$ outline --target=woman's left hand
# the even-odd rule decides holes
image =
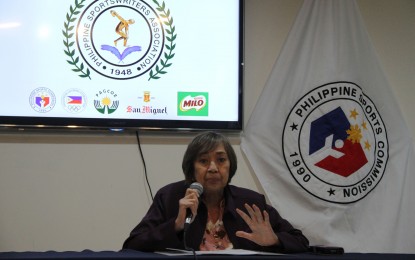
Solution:
[[[277,236],[274,232],[271,226],[269,219],[269,214],[264,210],[262,214],[261,211],[254,203],[252,206],[245,204],[245,207],[249,214],[249,217],[246,213],[239,209],[236,209],[237,212],[247,224],[251,228],[252,233],[241,231],[236,231],[236,236],[244,238],[249,240],[259,245],[264,246],[270,246],[279,244],[279,240]]]

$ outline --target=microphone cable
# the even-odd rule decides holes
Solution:
[[[185,250],[191,251],[193,254],[193,258],[196,260],[197,260],[197,256],[196,251],[192,248],[187,246],[186,238],[186,234],[188,227],[188,226],[184,228],[183,234],[183,238],[184,246]]]
[[[141,145],[140,139],[139,137],[139,133],[137,129],[136,133],[136,137],[140,154],[144,169],[144,172],[146,181],[150,194],[152,200],[154,200],[153,194],[151,188],[148,178],[147,169],[145,161],[142,150]]]

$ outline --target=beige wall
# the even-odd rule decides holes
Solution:
[[[21,132],[0,132],[0,251],[57,250],[118,250],[130,231],[145,213],[151,201],[145,180],[143,167],[134,134],[92,133]],[[408,124],[414,136],[415,126],[414,106],[415,90],[415,0],[357,0],[370,36]],[[246,0],[246,10],[244,119],[246,123],[303,1],[297,0]],[[163,185],[182,178],[181,159],[185,148],[192,135],[188,134],[172,134],[148,133],[141,136],[142,147],[153,194]],[[239,159],[239,168],[234,180],[234,184],[262,191],[240,150],[238,133],[230,136]]]

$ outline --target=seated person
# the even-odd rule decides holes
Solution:
[[[300,230],[296,229],[286,220],[280,216],[276,209],[266,203],[264,195],[251,190],[229,184],[237,169],[237,160],[236,155],[228,139],[221,134],[214,132],[205,132],[197,135],[188,146],[183,158],[182,167],[186,180],[170,184],[160,189],[156,194],[154,200],[147,213],[140,222],[132,231],[123,245],[123,249],[131,249],[143,251],[153,251],[171,248],[203,250],[244,249],[248,250],[290,253],[307,251],[309,242]],[[185,227],[185,220],[191,210],[193,218],[190,225]],[[203,188],[203,193],[199,190],[191,187],[195,181]]]

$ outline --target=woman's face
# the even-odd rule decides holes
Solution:
[[[195,174],[195,178],[197,182],[201,183],[204,188],[204,193],[221,193],[228,182],[229,176],[230,162],[227,154],[222,143],[213,150],[207,153],[199,155],[194,163]]]

